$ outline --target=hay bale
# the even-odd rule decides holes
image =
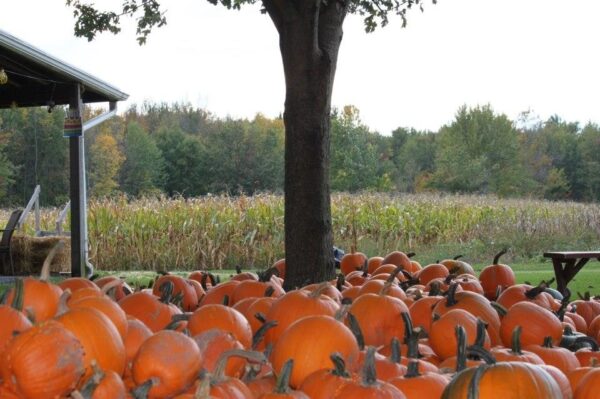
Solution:
[[[51,273],[71,272],[70,248],[71,240],[69,236],[55,236],[37,237],[21,235],[15,235],[12,239],[14,265],[16,274],[39,274],[46,256],[59,240],[63,240],[65,245],[57,253],[52,262],[50,269]]]

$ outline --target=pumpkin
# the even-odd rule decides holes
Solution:
[[[465,310],[474,316],[481,319],[488,325],[487,329],[491,342],[493,346],[501,344],[500,333],[501,321],[497,310],[483,295],[468,291],[455,292],[459,284],[452,284],[447,294],[446,300],[439,301],[434,307],[432,311],[437,314],[442,315],[448,311],[454,309],[461,309]],[[510,340],[505,345],[510,346]]]
[[[266,332],[265,341],[266,346],[270,343],[275,344],[281,336],[290,325],[304,316],[321,315],[334,316],[339,308],[338,303],[328,296],[321,293],[331,285],[327,282],[323,282],[321,287],[312,292],[303,289],[290,291],[275,301],[270,308],[266,316],[266,321],[276,321],[277,325]]]
[[[380,399],[406,399],[406,396],[397,388],[389,383],[378,380],[374,360],[375,348],[368,347],[364,364],[360,374],[360,378],[351,380],[341,386],[337,391],[332,398],[347,399],[379,398]]]
[[[110,288],[114,290],[111,294],[115,301],[119,301],[124,298],[124,297],[133,293],[133,290],[126,282],[115,276],[110,275],[103,277],[94,280],[94,282],[101,290],[108,284],[113,284],[118,281],[119,283]]]
[[[257,281],[259,280],[259,276],[256,273],[252,272],[243,272],[241,266],[237,265],[239,266],[235,266],[236,274],[231,276],[230,280],[244,281],[248,280]]]
[[[500,332],[501,339],[504,346],[510,346],[512,339],[512,333],[517,326],[522,326],[521,342],[523,346],[534,345],[543,345],[545,336],[550,336],[553,344],[558,345],[562,339],[563,330],[561,322],[553,313],[546,309],[531,302],[523,301],[513,305],[502,319],[501,323]]]
[[[277,298],[285,294],[285,292],[281,286],[272,283],[255,280],[245,280],[234,286],[232,291],[229,304],[233,305],[242,300],[248,298],[257,298],[265,296],[273,297]]]
[[[128,325],[127,320],[127,316],[123,309],[116,303],[107,297],[88,297],[77,300],[76,302],[69,301],[69,309],[88,308],[95,309],[103,313],[107,317],[109,318],[116,328],[123,340],[126,335]]]
[[[115,371],[118,375],[123,375],[126,363],[126,357],[125,348],[121,337],[115,325],[101,312],[92,308],[79,308],[70,310],[59,317],[57,319],[62,325],[76,336],[85,350],[84,362],[86,369],[85,378],[91,376],[93,372],[92,363],[95,361],[101,369]]]
[[[23,303],[23,281],[20,279],[16,279],[15,284],[13,300],[11,305],[0,305],[0,319],[2,322],[0,325],[0,354],[1,354],[5,346],[15,333],[21,332],[31,328],[32,324],[22,311]]]
[[[330,358],[334,366],[332,369],[320,369],[310,374],[305,378],[300,387],[300,390],[308,394],[311,399],[330,399],[341,386],[350,380],[351,375],[346,369],[345,362],[343,358],[334,352],[330,357]]]
[[[86,278],[80,277],[72,277],[64,280],[58,283],[58,285],[63,291],[69,289],[72,293],[78,290],[83,288],[87,288],[94,289],[100,291],[99,287],[92,281]]]
[[[468,312],[462,309],[454,309],[445,313],[432,323],[429,338],[429,344],[434,351],[442,360],[453,356],[457,353],[458,345],[456,337],[456,332],[455,328],[460,325],[465,329],[468,345],[476,344],[478,328],[478,319]],[[489,337],[486,331],[484,338],[484,346],[488,348],[490,347]]]
[[[330,357],[332,353],[337,352],[353,367],[359,355],[359,348],[354,336],[348,327],[331,317],[318,315],[303,317],[290,325],[277,341],[270,356],[271,362],[274,370],[280,370],[288,359],[294,359],[295,365],[290,380],[290,386],[294,388],[299,387],[307,376],[320,369],[333,367]]]
[[[374,256],[370,258],[369,258],[367,262],[367,268],[366,272],[370,274],[374,274],[373,273],[377,268],[383,264],[383,262],[384,258],[379,256]]]
[[[340,270],[342,274],[347,275],[354,271],[366,269],[368,258],[364,253],[360,252],[352,251],[352,252],[344,254],[340,262]]]
[[[93,365],[94,373],[84,385],[81,389],[81,398],[100,399],[126,399],[127,395],[127,391],[124,383],[120,376],[113,371],[102,371],[97,365]],[[76,395],[72,394],[73,399],[77,399]]]
[[[445,266],[451,274],[459,275],[462,274],[468,274],[475,275],[474,269],[469,263],[459,260],[463,255],[458,255],[451,259],[447,259],[440,262],[439,263]]]
[[[77,337],[57,321],[51,320],[36,325],[13,338],[6,347],[0,358],[0,367],[1,375],[7,390],[14,393],[18,398],[37,399],[43,399],[64,397],[74,390],[85,372],[84,357],[84,349]]]
[[[161,296],[163,290],[162,287],[166,282],[171,282],[173,285],[173,289],[172,294],[173,298],[179,298],[179,302],[183,311],[193,311],[198,307],[199,299],[195,288],[182,277],[170,274],[160,275],[154,283],[153,288],[153,294],[157,296]]]
[[[355,301],[351,304],[349,311],[355,316],[362,329],[366,346],[367,345],[379,346],[388,344],[395,337],[404,337],[405,331],[404,322],[401,316],[402,313],[408,313],[408,307],[400,299],[382,294],[374,294],[368,293],[357,297]]]
[[[291,359],[284,363],[282,368],[279,372],[275,387],[273,391],[269,393],[265,393],[257,397],[260,399],[310,399],[308,395],[301,391],[295,391],[289,388],[289,381],[293,367],[293,360]]]
[[[402,391],[407,399],[439,399],[448,382],[446,378],[440,374],[431,372],[427,372],[422,375],[419,371],[419,362],[415,361],[410,361],[408,364],[407,373],[403,376],[391,379],[388,382]]]
[[[544,364],[544,361],[535,353],[527,350],[523,351],[521,343],[521,335],[522,327],[517,325],[512,334],[511,346],[508,348],[501,346],[492,348],[490,352],[495,357],[497,361],[521,361],[534,364]]]
[[[205,296],[200,300],[200,306],[212,304],[222,304],[229,305],[231,296],[232,298],[233,291],[238,284],[240,284],[240,281],[232,280],[225,282],[211,288],[207,291]]]
[[[133,380],[140,386],[140,390],[147,391],[148,398],[166,398],[185,391],[193,383],[201,369],[203,364],[202,356],[198,347],[192,339],[181,333],[174,331],[164,330],[156,333],[142,343],[132,365]]]
[[[573,398],[573,390],[568,379],[564,373],[556,367],[551,365],[542,364],[538,366],[542,368],[547,372],[548,372],[557,383],[562,393],[562,399],[569,399]]]
[[[494,363],[490,360],[490,364],[485,364],[477,367],[467,368],[456,375],[446,387],[440,399],[468,398],[493,399],[499,398],[506,399],[541,398],[562,399],[562,393],[558,385],[549,373],[539,366],[523,362],[502,362]]]
[[[396,266],[401,267],[405,270],[412,273],[415,272],[413,265],[408,255],[403,252],[399,251],[392,251],[386,255],[382,261],[382,264],[392,264]]]
[[[160,298],[146,292],[137,292],[127,296],[117,303],[124,310],[126,314],[134,317],[143,322],[151,331],[156,332],[162,330],[172,322],[172,317],[182,313],[180,309],[170,302],[172,290],[172,284],[165,284],[162,297]]]
[[[127,332],[123,340],[125,348],[127,365],[131,363],[138,352],[139,348],[146,339],[153,335],[152,331],[143,323],[139,320],[135,318],[129,317],[127,320]]]
[[[38,322],[44,321],[53,318],[57,313],[60,298],[63,292],[61,288],[43,279],[37,279],[29,277],[23,279],[23,306],[24,312],[30,315],[32,319]],[[6,297],[7,304],[13,302],[14,298],[14,289],[10,289]]]
[[[222,354],[228,350],[239,349],[244,349],[243,345],[238,341],[234,335],[226,331],[217,328],[207,330],[194,336],[193,339],[197,344],[203,359],[203,368],[208,372],[213,373]],[[234,377],[241,377],[246,363],[245,359],[238,357],[232,357],[227,360],[223,373],[227,376]]]
[[[574,390],[574,399],[594,399],[598,397],[598,392],[600,392],[600,368],[593,368],[584,375],[579,382]]]
[[[580,362],[574,353],[565,348],[552,346],[552,337],[545,337],[542,345],[531,345],[524,347],[529,351],[537,354],[542,359],[545,364],[552,365],[560,369],[563,373],[568,374],[575,369],[580,366]]]
[[[417,275],[418,279],[421,284],[426,285],[432,280],[438,278],[446,278],[450,274],[447,268],[443,265],[438,263],[433,263],[435,264],[430,264],[424,267]]]
[[[252,341],[252,331],[248,322],[241,313],[234,309],[223,305],[215,304],[211,304],[202,306],[189,316],[187,327],[193,337],[194,336],[208,330],[217,328],[230,333],[246,348],[250,348]]]
[[[495,300],[498,293],[515,284],[515,275],[512,269],[507,265],[498,263],[501,256],[508,251],[505,249],[494,256],[493,264],[485,267],[481,270],[479,277],[485,296],[491,300]]]

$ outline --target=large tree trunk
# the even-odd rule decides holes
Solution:
[[[345,3],[335,0],[263,0],[264,4],[278,30],[286,84],[286,95],[284,116],[285,130],[285,247],[286,269],[285,289],[290,289],[310,283],[332,279],[335,274],[332,252],[333,242],[330,197],[329,168],[330,162],[330,123],[331,97],[339,47],[342,39],[342,25],[346,12]]]

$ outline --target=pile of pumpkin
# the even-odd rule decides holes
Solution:
[[[0,398],[50,399],[55,398],[349,398],[597,398],[600,391],[600,367],[595,367],[600,356],[596,342],[600,333],[600,303],[589,297],[571,301],[543,283],[537,286],[516,283],[511,267],[499,263],[500,254],[477,277],[471,265],[456,258],[423,266],[399,250],[382,257],[368,258],[359,251],[343,255],[339,279],[284,292],[285,260],[280,260],[262,275],[242,271],[220,284],[209,272],[195,271],[186,278],[169,274],[158,275],[152,287],[134,292],[124,281],[112,275],[92,281],[73,277],[55,285],[44,277],[19,279],[0,304]]]

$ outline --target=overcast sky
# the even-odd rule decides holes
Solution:
[[[458,107],[490,104],[497,113],[503,113],[514,120],[522,111],[531,110],[544,120],[555,113],[568,121],[600,122],[600,54],[598,42],[600,38],[600,0],[439,0],[436,6],[425,0],[425,12],[413,11],[409,16],[409,26],[402,30],[400,18],[392,18],[388,27],[367,35],[358,16],[346,20],[334,88],[333,106],[352,104],[359,108],[363,122],[374,130],[386,135],[399,126],[435,130],[452,121]],[[138,46],[132,23],[127,23],[121,35],[103,34],[92,42],[74,36],[72,10],[66,7],[64,0],[0,0],[0,28],[52,55],[100,78],[129,94],[131,98],[119,108],[145,101],[187,102],[221,116],[252,118],[258,111],[272,118],[283,112],[284,84],[277,34],[268,16],[260,14],[258,5],[240,11],[228,11],[202,0],[161,0],[167,10],[168,25],[151,34],[145,46]],[[97,4],[118,7],[121,0],[101,0]]]

